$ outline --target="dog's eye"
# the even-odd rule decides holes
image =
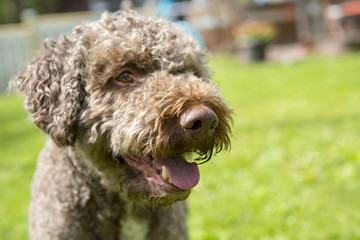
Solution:
[[[128,72],[125,72],[121,73],[119,77],[116,79],[122,83],[129,83],[134,81],[134,77],[132,73]]]
[[[134,86],[138,83],[138,79],[142,76],[142,72],[137,68],[132,66],[126,66],[120,69],[119,68],[118,74],[113,76],[110,80],[111,83],[121,87],[125,87]]]

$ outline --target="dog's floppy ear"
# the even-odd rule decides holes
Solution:
[[[79,113],[84,97],[84,92],[81,81],[81,70],[78,69],[84,64],[77,60],[83,55],[74,51],[74,43],[63,36],[58,42],[50,40],[45,41],[44,46],[29,63],[26,70],[15,78],[10,84],[10,87],[24,92],[25,98],[25,108],[29,111],[34,122],[37,126],[51,137],[58,146],[64,146],[71,145],[75,142],[76,134],[74,130],[77,123]]]

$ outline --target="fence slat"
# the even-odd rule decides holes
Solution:
[[[63,34],[70,34],[75,26],[92,20],[93,16],[90,12],[78,12],[74,13],[50,14],[34,16],[34,18],[25,23],[18,24],[0,25],[0,93],[5,91],[7,89],[8,83],[14,75],[18,72],[21,67],[33,54],[37,48],[41,47],[43,42],[46,38],[50,38],[56,40]]]

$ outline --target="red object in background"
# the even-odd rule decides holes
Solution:
[[[344,16],[347,17],[356,15],[360,15],[360,0],[355,0],[347,2],[346,2],[342,4],[341,5],[343,12]]]

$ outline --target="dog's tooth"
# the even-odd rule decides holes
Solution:
[[[187,152],[183,154],[184,159],[189,163],[194,163],[195,162],[194,158],[193,153],[189,152]]]
[[[194,163],[196,161],[194,159],[190,158],[186,159],[185,160],[189,163]]]
[[[162,175],[163,179],[167,180],[168,178],[168,176],[167,171],[165,166],[162,166]]]

